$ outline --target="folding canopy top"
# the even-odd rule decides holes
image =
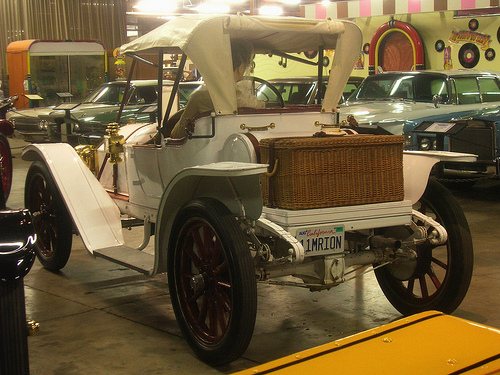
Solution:
[[[217,114],[230,114],[237,111],[235,82],[233,78],[230,45],[230,39],[241,39],[251,42],[256,53],[268,54],[277,51],[284,53],[296,53],[314,50],[319,48],[335,50],[328,87],[323,104],[324,111],[334,111],[361,50],[362,38],[360,29],[352,22],[336,20],[315,20],[289,17],[279,18],[269,18],[239,15],[208,16],[202,15],[184,15],[176,18],[155,29],[147,34],[121,47],[121,54],[135,54],[157,52],[161,49],[166,53],[185,53],[201,73],[209,91]]]

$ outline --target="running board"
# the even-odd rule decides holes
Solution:
[[[150,254],[125,246],[118,246],[98,250],[94,250],[93,254],[94,256],[103,258],[110,261],[126,267],[144,274],[148,276],[152,274],[154,267],[154,255]]]

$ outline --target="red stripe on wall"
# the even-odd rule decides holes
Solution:
[[[343,1],[344,2],[338,2],[337,5],[337,18],[341,19],[350,17],[349,16],[348,13],[348,6],[347,2]]]
[[[386,15],[395,14],[395,0],[383,0],[383,14]]]
[[[447,0],[434,0],[434,11],[443,11],[447,10]]]

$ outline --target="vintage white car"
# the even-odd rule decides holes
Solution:
[[[151,276],[167,271],[171,299],[179,326],[194,352],[205,362],[218,365],[235,360],[246,350],[253,333],[257,308],[257,281],[306,287],[313,291],[328,290],[354,277],[353,269],[372,265],[386,298],[404,315],[431,309],[451,312],[459,306],[470,284],[473,262],[472,241],[466,218],[451,194],[439,184],[428,180],[430,169],[439,159],[436,153],[404,153],[402,136],[355,135],[350,129],[338,130],[337,104],[361,49],[362,36],[358,26],[348,21],[262,18],[242,15],[210,16],[181,16],[122,47],[120,52],[135,58],[136,63],[146,62],[151,52],[156,61],[172,54],[182,54],[179,72],[188,56],[202,74],[215,108],[211,112],[199,114],[188,123],[186,137],[174,140],[168,135],[179,114],[171,114],[172,97],[160,99],[155,123],[131,124],[120,128],[110,123],[107,139],[96,151],[88,147],[76,150],[67,144],[31,144],[23,151],[23,159],[34,161],[26,176],[25,201],[33,216],[38,237],[37,257],[49,271],[64,268],[70,254],[73,230],[77,231],[89,252]],[[294,53],[317,50],[320,63],[324,49],[336,50],[324,101],[320,104],[274,108],[237,108],[236,85],[233,78],[230,45],[232,38],[251,42],[256,53],[298,57]],[[137,249],[126,245],[121,229],[133,220],[144,227],[144,241]],[[143,251],[151,236],[154,240],[154,255]],[[323,66],[318,63],[318,82],[322,82]],[[173,93],[180,82],[176,78]],[[157,82],[162,85],[161,71]]]

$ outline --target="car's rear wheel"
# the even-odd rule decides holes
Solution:
[[[172,232],[174,236],[168,254],[168,279],[171,298],[177,320],[185,338],[198,357],[210,365],[219,365],[228,363],[240,357],[246,349],[251,339],[255,323],[257,299],[256,282],[252,261],[246,240],[241,229],[231,212],[221,202],[211,199],[205,198],[191,201],[182,208],[177,216]]]
[[[11,151],[9,143],[7,139],[4,135],[0,133],[0,165],[1,185],[3,196],[3,204],[7,201],[10,193],[12,182],[12,175],[13,167]]]
[[[429,243],[418,245],[414,248],[417,255],[416,261],[410,263],[404,262],[383,267],[375,270],[376,276],[383,292],[394,307],[403,314],[408,315],[427,310],[438,310],[447,313],[453,312],[460,304],[465,296],[471,280],[473,267],[473,248],[471,236],[467,221],[463,212],[457,201],[449,191],[439,183],[431,179],[421,199],[413,208],[432,218],[445,227],[448,235],[448,241],[442,245],[434,246]]]
[[[27,174],[25,186],[25,205],[31,213],[37,237],[36,253],[39,260],[44,267],[52,271],[57,271],[64,267],[69,259],[72,243],[72,220],[69,214],[59,191],[46,165],[36,160],[30,167]]]

